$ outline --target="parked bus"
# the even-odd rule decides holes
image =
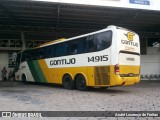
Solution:
[[[121,86],[132,85],[140,81],[140,49],[139,36],[134,32],[130,30],[123,28],[111,25],[105,29],[71,38],[67,39],[62,39],[47,43],[43,44],[38,47],[31,49],[24,50],[17,54],[15,71],[16,80],[20,80],[24,81],[48,83],[62,84],[66,89],[71,89],[76,88],[79,90],[85,90],[89,87],[100,87],[105,88],[115,86]]]

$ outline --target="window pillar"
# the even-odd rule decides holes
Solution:
[[[22,50],[25,50],[26,49],[26,45],[25,36],[24,32],[21,32],[21,36],[22,44]]]

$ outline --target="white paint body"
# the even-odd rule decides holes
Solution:
[[[107,28],[102,30],[87,34],[76,37],[75,37],[58,42],[56,42],[49,45],[51,45],[67,41],[71,41],[72,40],[90,35],[92,35],[106,31],[112,31],[112,39],[111,46],[108,48],[100,51],[88,53],[73,55],[58,57],[46,59],[45,60],[47,64],[48,68],[56,68],[71,67],[96,66],[106,66],[119,64],[124,65],[140,65],[140,57],[139,55],[125,54],[126,53],[121,54],[118,52],[123,51],[132,52],[140,54],[140,50],[139,37],[137,34],[129,30],[122,28],[118,27],[118,30],[116,26],[108,26]],[[72,58],[75,58],[77,63],[73,64],[54,65],[50,65],[50,62],[53,61],[57,60],[66,59],[67,61]],[[137,43],[138,47],[136,46],[126,44],[122,44],[121,41],[122,40],[129,41],[126,35],[127,35],[128,32],[132,32],[134,34],[133,39],[134,43]],[[108,55],[108,60],[106,61],[92,62],[88,62],[88,57],[97,56],[102,56],[104,55]],[[133,59],[136,61],[130,61],[124,60],[124,58],[126,59],[129,57],[135,58]],[[48,46],[46,45],[42,46],[40,47],[43,47]],[[121,56],[118,55],[120,54]]]

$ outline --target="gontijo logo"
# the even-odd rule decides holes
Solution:
[[[121,43],[126,45],[138,47],[138,43],[137,42],[133,42],[133,38],[135,34],[131,32],[126,33],[128,34],[124,34],[127,38],[129,40],[123,39],[122,38]]]
[[[129,32],[126,34],[125,35],[128,39],[129,41],[133,41],[133,37],[135,34],[131,32]]]

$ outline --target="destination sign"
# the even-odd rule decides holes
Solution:
[[[150,1],[148,0],[129,0],[129,3],[134,4],[146,5],[150,5]]]

